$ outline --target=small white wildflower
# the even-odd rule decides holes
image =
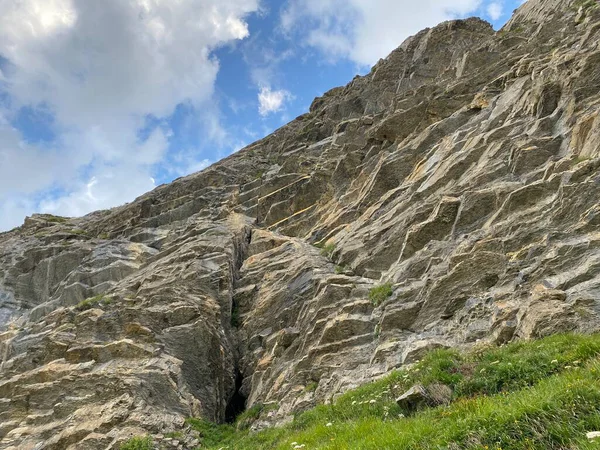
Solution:
[[[493,362],[492,361],[491,365],[496,365],[500,363],[500,361],[498,360]]]
[[[299,444],[296,442],[292,442],[291,445],[294,446]]]
[[[377,403],[376,402],[376,400],[374,399],[372,399],[368,402],[371,404]]]
[[[554,359],[556,360],[552,360],[551,363],[552,364],[557,364],[558,362],[558,360]]]
[[[484,373],[486,370],[487,369],[483,368],[480,370],[480,373]]]
[[[331,427],[333,424],[330,422],[329,421],[326,425],[326,427]]]
[[[356,401],[354,401],[353,400],[352,405],[354,405],[358,402]]]

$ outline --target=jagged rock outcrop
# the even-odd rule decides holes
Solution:
[[[469,346],[477,342],[500,343],[568,330],[600,330],[600,182],[600,9],[594,1],[528,0],[499,33],[479,19],[450,21],[411,37],[368,74],[315,100],[308,112],[266,138],[203,171],[161,187],[122,207],[69,220],[45,215],[28,218],[23,227],[0,235],[0,449],[115,449],[131,435],[176,431],[190,415],[221,422],[236,415],[242,404],[272,403],[256,427],[285,420],[292,414],[419,358],[432,348]],[[369,299],[370,289],[390,282],[393,294],[377,305]]]

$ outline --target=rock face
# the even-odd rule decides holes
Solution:
[[[420,385],[416,385],[400,396],[396,401],[402,410],[407,413],[413,413],[420,409],[428,407],[435,407],[450,404],[453,392],[451,388],[445,385],[439,384],[433,384],[427,387]]]
[[[201,416],[218,422],[232,419],[243,407],[263,403],[277,406],[260,423],[284,422],[290,415],[417,359],[435,347],[465,347],[480,342],[500,343],[570,330],[586,332],[600,329],[600,12],[595,1],[529,0],[499,33],[478,18],[447,22],[411,37],[368,74],[315,100],[308,112],[266,138],[203,171],[158,188],[125,206],[72,219],[34,215],[20,228],[0,236],[0,449],[113,449],[130,436],[180,430],[186,417]],[[375,306],[368,297],[371,289],[390,282],[394,294]]]

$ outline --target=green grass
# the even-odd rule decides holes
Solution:
[[[579,155],[571,161],[571,166],[574,166],[582,162],[588,161],[592,159],[591,157],[587,156],[581,156]]]
[[[231,312],[230,323],[233,328],[239,328],[242,322],[240,315],[239,309],[235,304],[232,308]]]
[[[315,392],[318,387],[318,382],[314,381],[310,381],[305,387],[304,390],[307,392]]]
[[[244,430],[248,429],[260,418],[261,414],[277,409],[280,407],[276,404],[267,404],[257,403],[245,411],[236,418],[235,428],[239,430]]]
[[[126,442],[120,446],[120,450],[153,450],[153,445],[151,437],[134,437]]]
[[[112,304],[112,299],[101,294],[94,297],[88,298],[78,303],[74,308],[79,311],[84,311],[93,308],[97,306],[106,306]]]
[[[68,232],[74,235],[78,235],[81,236],[89,234],[86,231],[82,229],[75,228],[73,229],[68,230]]]
[[[236,429],[234,426],[227,424],[215,424],[201,419],[191,418],[186,421],[198,434],[201,444],[201,448],[217,446],[223,446],[232,441],[236,436]]]
[[[378,306],[391,296],[393,292],[392,285],[391,283],[385,283],[385,284],[378,286],[372,288],[369,292],[369,298],[374,306]]]
[[[321,255],[329,259],[331,259],[336,249],[335,244],[331,243],[327,244],[325,244],[321,249]]]
[[[600,443],[589,443],[585,437],[586,432],[600,430],[600,335],[587,336],[569,334],[554,336],[537,341],[520,342],[501,347],[487,347],[465,354],[449,350],[435,350],[409,369],[396,371],[382,379],[341,395],[333,404],[319,406],[299,414],[286,426],[254,433],[228,425],[214,425],[199,421],[204,429],[202,448],[257,449],[290,449],[303,443],[307,449],[494,449],[536,449],[600,448]],[[410,416],[396,404],[395,399],[416,383],[426,385],[443,382],[454,390],[451,405],[422,410]]]
[[[57,223],[64,223],[68,221],[68,219],[64,217],[52,215],[49,214],[45,216],[45,218],[48,222]]]
[[[168,438],[174,439],[181,440],[184,438],[184,434],[181,432],[167,432],[169,433],[165,433],[165,437]]]

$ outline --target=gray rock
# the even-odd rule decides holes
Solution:
[[[399,407],[406,413],[413,413],[427,407],[435,407],[449,404],[452,398],[452,389],[445,385],[439,384],[433,384],[426,387],[419,385],[415,385],[399,397],[396,401]]]
[[[219,423],[235,414],[240,403],[278,405],[258,418],[256,427],[289,421],[292,414],[423,357],[433,349],[537,337],[567,330],[589,332],[600,330],[600,220],[598,170],[600,166],[600,115],[598,111],[598,10],[578,11],[573,0],[528,0],[500,33],[480,19],[448,21],[411,37],[367,74],[314,100],[309,111],[267,137],[202,171],[159,187],[127,205],[75,219],[36,214],[21,227],[0,235],[0,448],[115,448],[134,435],[156,435],[183,430],[186,418],[196,415]],[[376,309],[369,299],[369,290],[389,281],[395,293]],[[178,445],[194,446],[188,432]]]

